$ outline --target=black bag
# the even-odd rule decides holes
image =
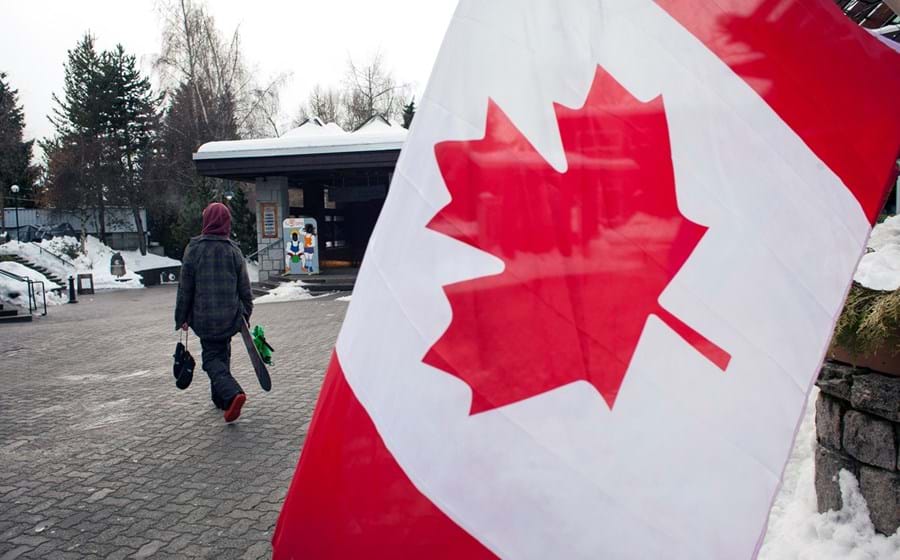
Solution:
[[[184,335],[184,344],[180,340],[177,344],[174,356],[173,373],[176,380],[176,388],[183,390],[188,388],[192,381],[195,367],[195,360],[187,349],[187,342],[188,334],[185,330]]]

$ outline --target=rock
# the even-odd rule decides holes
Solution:
[[[859,372],[860,370],[852,366],[830,361],[826,361],[823,366],[816,384],[821,391],[833,396],[850,401],[853,374]]]
[[[842,443],[845,451],[860,462],[890,470],[896,469],[897,452],[894,431],[894,427],[891,423],[857,411],[851,410],[846,413],[843,420],[844,424]]]
[[[839,473],[843,468],[857,475],[857,464],[850,458],[838,452],[832,450],[820,444],[817,444],[815,466],[815,487],[817,498],[818,512],[823,513],[829,510],[839,511],[842,506],[842,501],[838,478]]]
[[[876,374],[856,375],[853,380],[850,396],[851,403],[854,408],[868,412],[895,422],[900,422],[900,377],[895,377]]]
[[[817,439],[820,443],[828,446],[836,450],[840,450],[842,446],[842,426],[843,418],[846,408],[841,401],[821,391],[816,402],[816,415],[815,420]]]
[[[900,526],[900,473],[887,471],[862,465],[860,469],[860,490],[868,505],[872,522],[877,531],[888,536],[892,535]]]

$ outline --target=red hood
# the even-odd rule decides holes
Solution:
[[[204,209],[202,216],[202,235],[208,235],[229,236],[231,229],[231,214],[227,207],[221,203],[212,203]]]

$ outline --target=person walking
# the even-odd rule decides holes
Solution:
[[[209,377],[212,400],[216,407],[224,411],[224,421],[233,423],[239,416],[247,397],[230,372],[231,338],[241,330],[242,323],[248,320],[253,310],[252,294],[245,260],[237,244],[230,240],[231,216],[229,209],[222,203],[212,203],[205,208],[202,215],[202,234],[191,239],[184,253],[175,311],[176,330],[192,328],[200,340],[202,351],[202,367]]]

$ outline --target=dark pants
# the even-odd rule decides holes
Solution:
[[[201,339],[202,355],[202,366],[210,378],[211,388],[211,397],[214,404],[221,409],[226,409],[236,395],[243,392],[242,388],[232,376],[230,371],[231,343],[230,339],[225,341],[217,340]]]

